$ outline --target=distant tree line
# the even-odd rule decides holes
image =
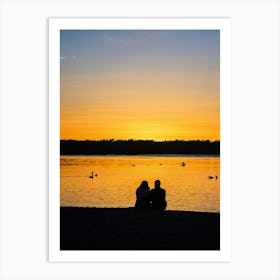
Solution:
[[[186,141],[180,140],[168,141],[140,140],[117,140],[112,139],[108,140],[87,140],[83,141],[73,140],[60,140],[60,155],[94,155],[117,154],[129,155],[148,154],[192,154],[196,155],[200,154],[205,155],[220,155],[220,141],[214,141],[212,142],[208,140],[203,141],[199,140]]]

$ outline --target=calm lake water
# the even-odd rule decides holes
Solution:
[[[156,179],[161,179],[162,187],[166,190],[167,206],[167,210],[178,210],[212,212],[220,212],[220,158],[214,157],[160,156],[61,156],[60,161],[60,200],[61,206],[105,207],[130,207],[135,205],[135,192],[142,180],[147,180],[151,189]],[[92,171],[99,174],[92,179],[89,178]],[[209,179],[208,176],[218,176],[218,179]],[[180,165],[185,162],[185,166]]]

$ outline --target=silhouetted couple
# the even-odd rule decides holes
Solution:
[[[166,191],[160,187],[161,183],[159,179],[155,181],[154,189],[150,190],[149,186],[147,181],[142,181],[141,185],[137,188],[136,193],[136,201],[135,206],[136,208],[147,209],[152,209],[163,210],[167,207],[167,203],[165,198],[166,196]]]

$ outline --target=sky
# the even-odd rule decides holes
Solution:
[[[218,30],[61,30],[60,35],[60,139],[86,140],[117,139],[151,139],[156,141],[173,140],[220,140],[220,35]]]

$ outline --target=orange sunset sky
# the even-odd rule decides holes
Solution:
[[[61,77],[60,110],[60,133],[61,139],[90,140],[113,139],[151,139],[159,141],[166,140],[220,140],[220,35],[218,30],[173,30],[169,31],[159,30],[111,30],[62,30],[60,34],[60,73]]]

